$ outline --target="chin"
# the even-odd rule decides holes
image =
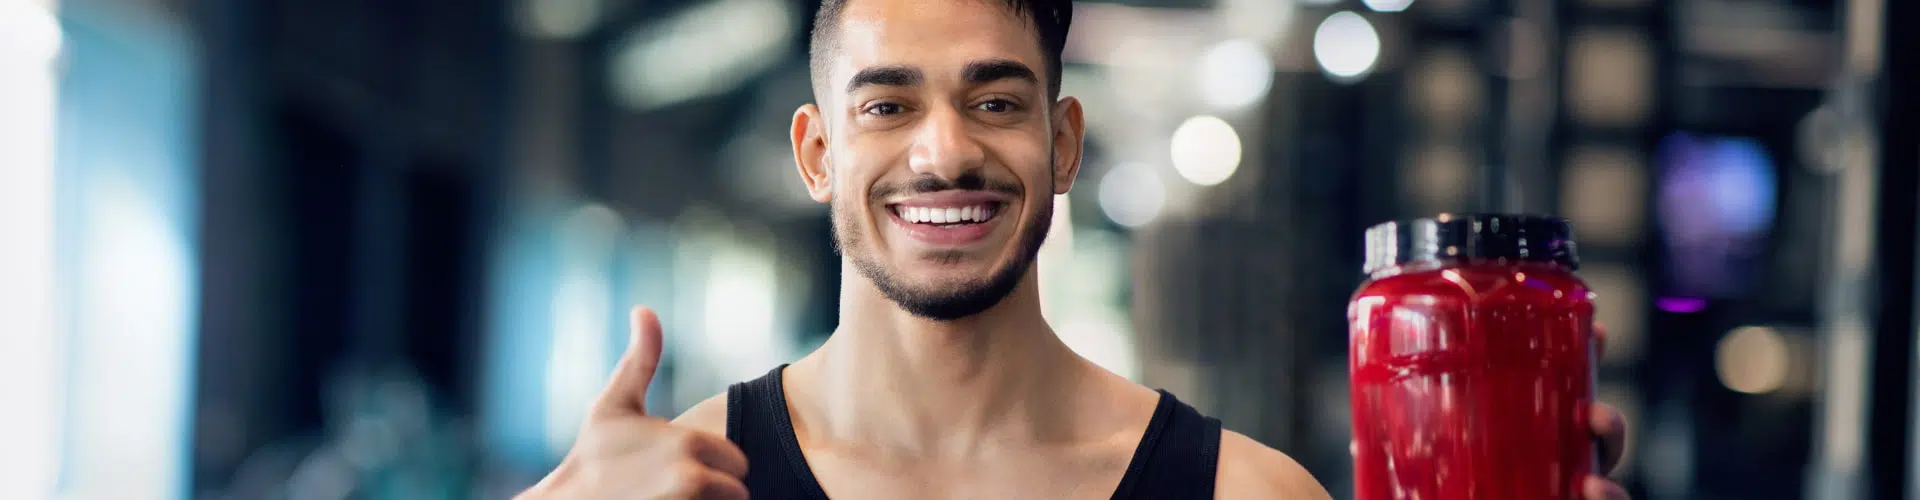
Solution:
[[[885,228],[888,221],[863,221],[835,205],[835,247],[861,275],[904,311],[919,317],[940,321],[953,321],[984,312],[999,304],[1017,289],[1033,265],[1051,220],[1051,207],[1043,205],[1023,219],[999,228],[998,233],[972,244],[939,248],[927,248],[910,239],[896,240],[898,233]]]
[[[954,321],[985,312],[1005,300],[1017,287],[1025,272],[1025,266],[1011,266],[980,261],[956,263],[948,266],[931,266],[919,259],[906,265],[889,269],[861,269],[886,297],[907,312],[916,316],[937,321]]]
[[[900,285],[923,294],[935,294],[982,287],[989,285],[994,277],[994,273],[984,269],[969,269],[963,270],[949,270],[926,272],[908,271],[894,274],[905,278]]]

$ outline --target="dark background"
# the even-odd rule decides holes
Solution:
[[[502,498],[538,479],[563,453],[572,420],[624,344],[624,307],[641,302],[661,307],[672,345],[650,407],[667,414],[803,353],[833,329],[839,260],[830,252],[826,208],[804,199],[784,138],[789,113],[809,99],[804,42],[814,3],[785,0],[336,0],[64,0],[54,10],[66,39],[53,72],[59,80],[52,241],[59,323],[45,334],[67,347],[48,373],[69,388],[44,413],[62,424],[53,457],[61,478],[33,495],[129,492],[137,498]],[[1379,221],[1451,211],[1502,210],[1566,215],[1581,232],[1582,276],[1596,287],[1612,337],[1600,393],[1633,421],[1631,457],[1617,475],[1640,499],[1905,498],[1912,496],[1916,161],[1912,5],[1892,0],[1419,0],[1397,13],[1385,1],[1137,0],[1082,2],[1067,60],[1066,92],[1087,99],[1091,153],[1048,252],[1048,314],[1078,350],[1144,383],[1173,390],[1236,429],[1290,453],[1340,497],[1348,496],[1344,310],[1360,279],[1361,231]],[[165,201],[153,221],[184,242],[176,279],[148,284],[182,290],[179,325],[146,322],[145,310],[103,298],[137,278],[87,285],[100,245],[133,226],[95,226],[93,189],[117,173],[144,172],[131,190]],[[1212,187],[1185,180],[1166,148],[1179,125],[1194,115],[1218,116],[1234,127],[1243,154],[1232,176]],[[1335,76],[1316,59],[1315,31],[1331,14],[1358,13],[1378,32],[1379,57],[1362,76]],[[1228,80],[1272,78],[1243,104],[1213,105],[1188,76],[1217,70]],[[1195,68],[1217,41],[1251,39],[1267,65]],[[173,156],[128,155],[114,165],[84,160],[119,136],[159,140]],[[166,362],[138,387],[84,382],[141,355]],[[143,89],[174,112],[145,113],[111,100],[116,88]],[[93,357],[118,334],[158,340],[127,358]],[[150,389],[175,394],[121,410],[85,403]],[[1155,195],[1164,200],[1143,225],[1109,215]],[[163,443],[118,460],[111,444],[129,432]],[[100,482],[127,467],[163,470],[117,486]],[[92,316],[123,318],[133,329],[89,328]],[[99,421],[176,422],[107,429]]]

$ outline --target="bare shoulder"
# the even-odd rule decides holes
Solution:
[[[691,427],[706,432],[724,435],[727,430],[728,408],[728,401],[725,393],[721,393],[703,400],[672,420],[673,424]]]
[[[1223,429],[1216,481],[1216,497],[1223,499],[1252,498],[1294,500],[1330,500],[1330,496],[1323,486],[1297,462],[1283,453],[1258,442],[1238,432]]]

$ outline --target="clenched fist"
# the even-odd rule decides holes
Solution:
[[[645,308],[636,308],[631,314],[631,344],[616,367],[603,393],[599,395],[573,448],[555,470],[518,498],[527,500],[618,499],[745,499],[749,496],[742,481],[748,469],[745,455],[723,436],[673,424],[663,419],[649,416],[644,408],[645,394],[658,365],[662,346],[662,331],[656,314]]]

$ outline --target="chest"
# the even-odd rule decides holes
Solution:
[[[1004,452],[986,458],[963,461],[932,461],[888,457],[855,449],[821,447],[805,450],[806,462],[823,490],[833,499],[842,500],[918,498],[932,500],[1014,499],[1072,499],[1109,500],[1126,475],[1134,450],[1131,446],[1101,443],[1065,449]]]

